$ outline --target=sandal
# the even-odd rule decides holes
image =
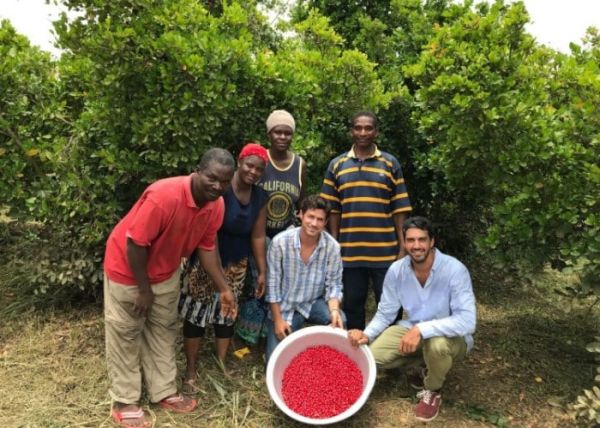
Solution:
[[[160,401],[159,406],[164,409],[177,413],[188,413],[192,411],[196,408],[196,400],[185,396],[180,393],[177,393]]]
[[[122,428],[150,428],[151,424],[145,417],[145,413],[142,408],[138,407],[137,410],[130,410],[124,411],[121,409],[113,408],[111,414],[113,419],[118,426]],[[126,422],[128,421],[139,421],[136,423]],[[139,423],[141,420],[144,423]]]
[[[206,394],[206,391],[202,390],[197,384],[197,379],[185,379],[185,377],[182,381],[182,393],[185,395],[189,395],[193,396],[201,392],[201,393]]]

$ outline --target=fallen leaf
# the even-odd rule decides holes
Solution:
[[[548,398],[547,401],[548,404],[554,407],[562,407],[563,403],[563,397],[555,396]]]

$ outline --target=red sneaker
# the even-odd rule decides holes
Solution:
[[[442,400],[441,394],[436,392],[424,389],[426,390],[420,391],[417,395],[417,397],[422,399],[415,408],[415,415],[416,419],[420,421],[427,422],[432,420],[438,415]]]

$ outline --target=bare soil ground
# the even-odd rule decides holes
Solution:
[[[428,424],[433,427],[474,427],[478,426],[553,427],[576,426],[560,408],[550,403],[573,401],[583,388],[592,386],[594,365],[592,355],[584,349],[600,329],[600,315],[597,307],[591,307],[591,302],[583,302],[569,310],[567,301],[553,294],[548,290],[565,279],[549,273],[535,285],[522,290],[495,289],[494,284],[476,280],[478,303],[478,325],[475,350],[452,371],[444,390],[442,411],[436,420]],[[104,353],[104,330],[100,304],[81,309],[22,313],[0,323],[0,427],[112,427]],[[272,404],[265,386],[261,350],[255,347],[249,356],[240,361],[232,357],[231,366],[239,370],[239,375],[226,377],[216,364],[210,340],[202,352],[200,372],[201,385],[205,392],[199,395],[199,409],[191,415],[172,415],[144,401],[157,427],[297,427],[302,426],[287,418]],[[380,375],[368,402],[353,418],[337,425],[341,427],[378,427],[423,426],[413,418],[414,393],[407,384],[403,372],[391,371]]]

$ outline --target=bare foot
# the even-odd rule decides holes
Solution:
[[[183,379],[182,384],[182,393],[185,395],[194,396],[200,392],[205,394],[206,392],[199,387],[197,382],[198,382],[197,378],[188,378],[187,376]]]

